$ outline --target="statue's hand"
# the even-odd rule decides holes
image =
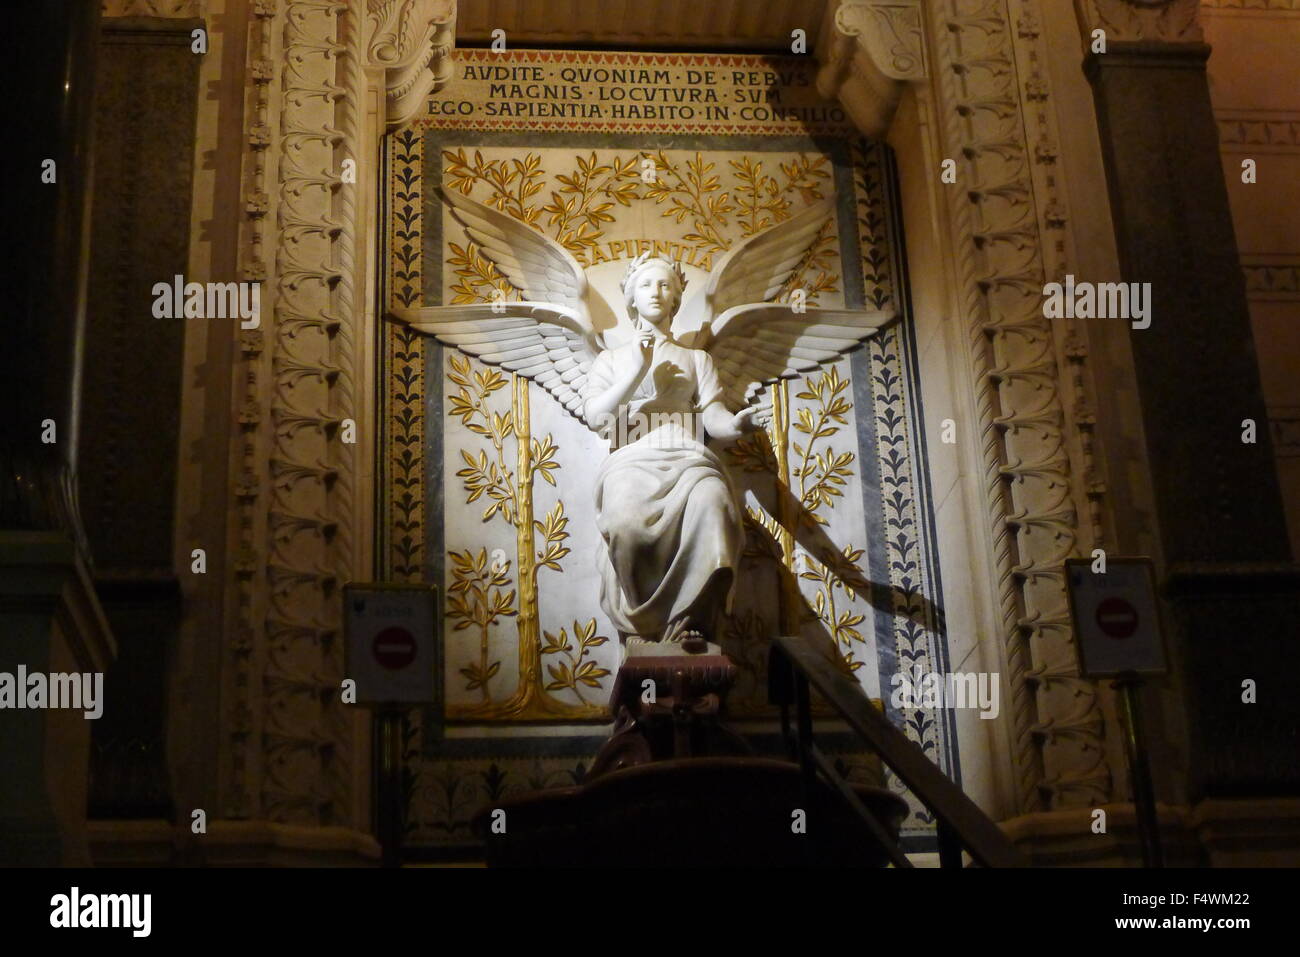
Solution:
[[[637,336],[637,341],[640,348],[642,368],[644,370],[649,368],[653,359],[655,335],[653,331],[642,327]]]
[[[762,407],[748,406],[734,415],[733,426],[738,433],[752,433],[767,428],[771,421],[772,416],[770,407]]]

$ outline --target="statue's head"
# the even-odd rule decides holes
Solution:
[[[666,332],[681,303],[686,278],[680,264],[658,257],[653,257],[647,252],[636,257],[630,264],[621,285],[629,315],[635,324],[638,317]]]

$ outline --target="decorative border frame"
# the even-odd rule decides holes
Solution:
[[[905,317],[851,356],[858,428],[857,446],[863,496],[877,496],[877,505],[864,512],[880,515],[883,560],[871,565],[870,576],[885,593],[874,596],[876,646],[882,694],[901,661],[908,668],[945,671],[948,665],[934,520],[930,503],[914,324],[909,320],[907,291],[896,288],[905,275],[895,170],[888,148],[853,136],[840,138],[844,152],[835,189],[841,198],[840,229],[854,229],[853,241],[859,251],[860,275],[844,275],[846,296],[876,307],[897,304]],[[441,573],[441,560],[422,541],[430,532],[422,523],[440,510],[438,483],[427,481],[426,470],[441,470],[441,450],[427,423],[441,421],[441,390],[428,394],[429,369],[441,367],[442,346],[390,323],[382,339],[385,435],[378,445],[385,469],[380,485],[380,512],[392,532],[381,544],[382,573],[407,580]],[[388,299],[406,305],[434,300],[421,279],[434,266],[421,260],[426,206],[423,160],[434,133],[406,127],[387,137],[389,222]],[[408,782],[410,799],[430,798],[433,779],[448,785],[480,772],[489,791],[509,767],[519,774],[530,759],[541,769],[555,763],[536,758],[505,760],[508,738],[452,739],[442,737],[443,716],[426,712],[407,728],[408,759],[419,769]],[[885,692],[885,708],[936,763],[956,779],[960,777],[955,718],[950,709],[914,710],[896,716]],[[554,773],[595,753],[585,736],[565,733],[521,739],[565,752]],[[929,847],[933,821],[915,799],[904,832]],[[417,843],[422,834],[440,843],[452,838],[417,810],[408,828]],[[565,772],[553,786],[579,784],[582,775]],[[668,136],[674,145],[699,146],[699,137]],[[905,788],[890,775],[888,785],[906,795]],[[425,464],[416,460],[416,449],[423,449]],[[531,133],[542,146],[546,133]],[[450,758],[447,747],[463,757]]]

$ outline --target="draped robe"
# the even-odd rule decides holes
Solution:
[[[744,537],[740,505],[720,459],[705,446],[701,410],[723,395],[711,357],[704,350],[688,349],[668,340],[656,340],[653,360],[611,431],[611,453],[597,472],[595,484],[597,524],[602,538],[596,561],[601,573],[601,606],[620,633],[658,640],[667,628],[687,618],[714,577],[725,573],[726,584],[733,587]],[[586,400],[607,390],[621,370],[641,363],[640,347],[636,341],[602,353],[593,363],[583,396]],[[732,587],[723,598],[729,608]]]

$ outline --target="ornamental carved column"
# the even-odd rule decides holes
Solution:
[[[225,574],[234,614],[224,631],[221,817],[336,831],[330,849],[352,853],[365,848],[369,826],[368,716],[340,702],[343,662],[341,587],[373,578],[372,482],[376,265],[373,258],[382,135],[417,111],[430,91],[450,76],[456,9],[455,0],[393,0],[343,5],[332,0],[251,0],[244,189],[246,201],[240,256],[244,278],[262,282],[262,326],[239,335],[232,404],[239,423],[229,524],[233,555]]]

